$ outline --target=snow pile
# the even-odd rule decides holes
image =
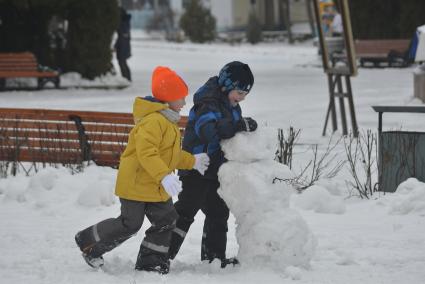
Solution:
[[[236,235],[239,246],[238,257],[243,265],[270,267],[281,270],[291,266],[297,266],[308,267],[316,245],[316,241],[306,223],[297,212],[289,208],[289,200],[293,189],[284,183],[273,183],[274,177],[287,178],[293,177],[293,174],[288,167],[273,160],[276,147],[277,130],[267,128],[251,133],[239,133],[232,139],[222,142],[222,146],[226,156],[229,161],[220,168],[219,175],[220,185],[219,194],[226,202],[235,217],[237,226]]]
[[[399,185],[396,191],[391,197],[392,201],[389,207],[389,213],[397,215],[403,215],[411,213],[418,213],[421,215],[425,216],[425,183],[419,181],[415,178],[410,178],[405,181]]]
[[[21,175],[4,179],[0,179],[0,194],[4,194],[4,201],[16,201],[22,203],[28,203],[33,205],[37,208],[54,207],[67,202],[72,203],[76,201],[68,200],[66,196],[71,192],[79,192],[77,199],[77,204],[87,207],[109,206],[115,203],[116,199],[114,194],[115,178],[114,170],[112,169],[94,166],[89,166],[81,173],[72,176],[67,168],[62,167],[58,168],[51,167],[42,169],[36,173],[29,177]]]
[[[94,80],[89,80],[82,78],[80,74],[75,72],[68,72],[70,73],[65,73],[61,75],[61,87],[78,87],[91,88],[89,87],[96,88],[124,88],[129,86],[130,82],[126,79],[120,76],[109,73],[95,78]]]
[[[97,77],[93,80],[84,79],[79,73],[75,72],[69,72],[60,75],[60,87],[65,88],[98,88],[102,89],[115,88],[125,88],[130,86],[130,82],[126,79],[118,75],[115,75],[110,73]],[[6,87],[11,88],[37,88],[37,79],[33,78],[12,78],[7,80],[6,81]],[[52,88],[54,84],[50,82],[45,85]]]
[[[79,195],[77,200],[78,204],[88,207],[109,206],[115,203],[114,186],[115,185],[108,180],[90,180],[83,190]]]
[[[301,194],[293,197],[293,201],[296,206],[305,210],[312,210],[317,213],[340,214],[345,213],[346,209],[345,204],[342,197],[335,196],[331,194],[328,190],[321,186],[317,185],[313,185],[308,188]]]

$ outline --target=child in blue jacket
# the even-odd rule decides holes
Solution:
[[[183,149],[193,154],[207,153],[210,158],[210,165],[204,176],[193,170],[179,172],[183,187],[183,191],[179,195],[179,199],[174,205],[179,216],[176,227],[173,231],[169,252],[170,259],[174,259],[180,248],[197,212],[201,209],[205,215],[201,252],[201,260],[207,260],[211,262],[215,259],[220,259],[223,268],[229,263],[237,263],[236,259],[226,259],[226,247],[228,226],[229,210],[222,198],[218,195],[217,190],[220,186],[217,175],[219,168],[225,161],[224,154],[221,149],[220,140],[231,138],[239,131],[254,131],[257,127],[256,121],[251,118],[242,117],[241,109],[238,103],[244,100],[252,88],[254,81],[253,75],[248,65],[237,61],[226,64],[221,70],[218,76],[211,77],[194,95],[194,105],[190,111],[183,141]]]

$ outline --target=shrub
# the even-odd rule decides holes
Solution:
[[[110,0],[104,1],[100,4],[98,0],[86,0],[84,1],[73,1],[68,8],[69,12],[67,18],[69,22],[69,26],[67,36],[68,43],[65,52],[67,60],[64,67],[65,71],[74,71],[80,73],[84,78],[93,79],[98,76],[106,73],[112,69],[112,65],[111,61],[112,57],[111,43],[113,34],[118,26],[119,16],[119,10],[116,0]]]
[[[246,32],[247,41],[251,43],[251,44],[255,44],[261,41],[262,39],[262,32],[261,25],[257,17],[254,12],[251,12],[248,21]]]
[[[202,6],[199,0],[191,0],[180,20],[180,26],[182,29],[192,42],[204,43],[215,39],[216,31],[216,20],[209,10]]]

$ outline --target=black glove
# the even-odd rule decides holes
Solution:
[[[237,128],[238,131],[244,131],[251,132],[256,130],[257,128],[257,122],[253,119],[249,117],[245,117],[238,121]]]

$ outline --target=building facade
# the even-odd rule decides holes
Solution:
[[[217,21],[217,31],[233,31],[244,30],[247,25],[249,16],[251,12],[255,13],[263,27],[263,30],[285,30],[285,14],[286,16],[289,2],[289,19],[291,23],[308,22],[307,3],[311,3],[311,0],[201,0],[204,6],[209,9]],[[185,7],[189,4],[191,0],[121,0],[123,7],[128,10],[134,15],[134,21],[138,17],[146,18],[157,11],[159,11],[165,7],[169,7],[173,12],[174,24],[177,27],[180,18],[184,11]]]

